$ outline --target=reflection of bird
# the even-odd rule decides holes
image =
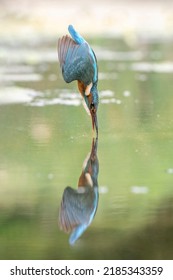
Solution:
[[[88,227],[92,221],[95,215],[97,209],[98,201],[98,184],[97,179],[99,166],[97,156],[97,138],[95,142],[93,138],[92,148],[91,152],[84,161],[83,166],[82,172],[79,178],[77,191],[70,187],[66,187],[64,191],[61,203],[60,211],[59,216],[59,223],[60,227],[63,231],[68,232],[72,231],[69,240],[70,244],[74,244],[76,241]]]
[[[58,55],[63,77],[66,82],[69,83],[75,80],[79,81],[78,82],[78,87],[81,94],[84,99],[84,106],[91,116],[93,129],[95,125],[97,135],[98,133],[97,114],[98,100],[98,93],[97,88],[98,74],[97,61],[94,52],[86,41],[82,38],[80,34],[76,32],[72,25],[69,25],[68,29],[70,34],[71,34],[72,38],[67,35],[62,37],[58,41]]]

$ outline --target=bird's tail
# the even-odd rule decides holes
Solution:
[[[69,25],[68,28],[68,30],[74,40],[77,44],[81,44],[85,42],[86,42],[82,36],[76,31],[72,25]]]

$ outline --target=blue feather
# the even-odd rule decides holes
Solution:
[[[77,44],[81,44],[86,42],[82,36],[76,31],[72,25],[69,25],[68,28],[68,30],[74,40]]]
[[[68,30],[75,42],[80,45],[84,43],[87,43],[88,44],[85,40],[74,28],[72,25],[69,25],[68,28]],[[92,58],[94,65],[93,63],[94,69],[94,79],[93,79],[95,83],[97,80],[97,64],[95,56],[93,52],[93,51],[89,45],[88,45],[89,49],[89,52]]]
[[[97,65],[96,59],[94,53],[92,49],[90,47],[90,53],[92,57],[94,64],[94,76],[93,81],[96,82],[98,78]]]
[[[87,228],[89,226],[86,224],[81,224],[75,228],[72,232],[70,236],[69,241],[70,245],[74,245],[74,243],[75,243],[78,238],[79,240],[79,238]]]

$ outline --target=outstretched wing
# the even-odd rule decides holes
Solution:
[[[76,190],[72,189],[71,187],[67,187],[64,191],[59,216],[59,222],[60,228],[66,232],[72,231],[70,236],[69,241],[71,245],[75,243],[78,238],[79,238],[89,225],[92,221],[96,212],[98,203],[98,189],[96,188],[85,187],[83,188],[83,193],[79,192],[79,189],[82,189],[81,187]]]
[[[78,44],[72,39],[67,35],[65,36],[64,36],[58,40],[58,54],[60,65],[62,69],[62,73],[64,80],[68,83],[73,82],[71,81],[77,80],[82,81],[85,85],[89,85],[94,80],[95,74],[95,60],[94,60],[92,55],[91,54],[91,50],[87,42],[86,41],[82,42],[84,43]]]
[[[59,222],[60,228],[66,232],[68,232],[72,230],[76,227],[83,224],[88,224],[91,216],[95,208],[94,202],[96,198],[93,188],[85,188],[83,193],[78,192],[78,190],[74,190],[73,188],[69,187],[67,187],[64,191],[60,209],[59,218]]]

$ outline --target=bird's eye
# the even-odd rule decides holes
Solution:
[[[91,110],[95,108],[95,106],[93,102],[90,104],[90,108]]]
[[[90,112],[96,113],[94,112],[96,112],[95,104],[92,102],[90,105]]]

